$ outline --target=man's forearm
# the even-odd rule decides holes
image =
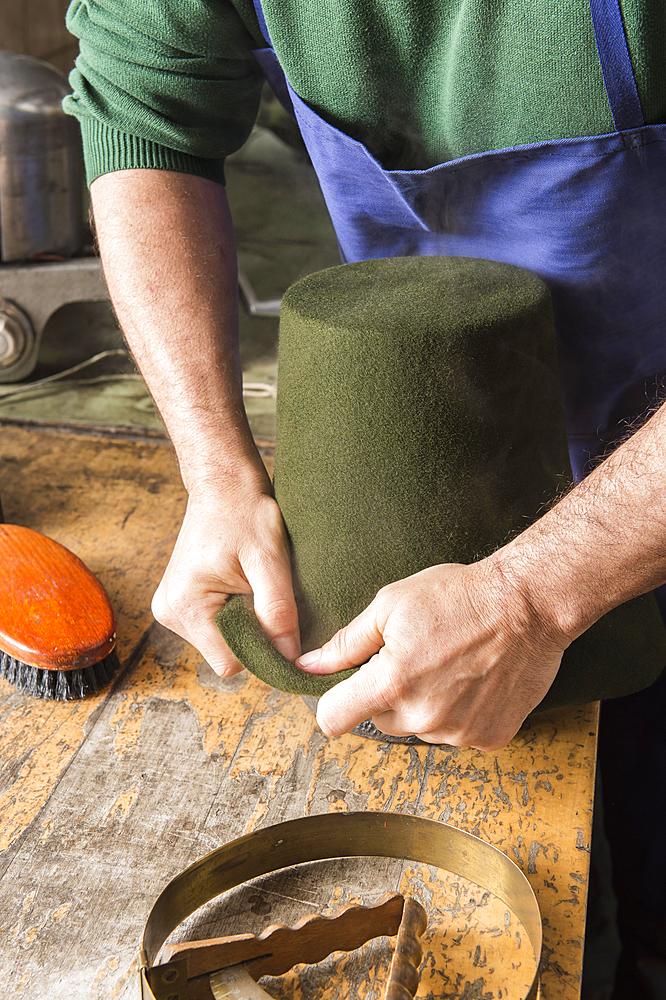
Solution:
[[[631,437],[545,515],[497,554],[497,564],[508,580],[524,594],[544,621],[551,621],[554,627],[571,638],[576,637],[612,608],[635,596],[653,589],[666,581],[666,408],[665,404]]]
[[[223,186],[195,176],[154,170],[130,170],[103,175],[92,184],[91,191],[95,220],[104,269],[112,300],[129,345],[159,409],[176,448],[185,485],[190,488],[242,474],[257,467],[255,450],[243,408],[238,343],[236,256],[233,229]]]

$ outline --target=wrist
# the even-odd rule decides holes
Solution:
[[[532,627],[536,627],[558,647],[565,649],[594,622],[599,615],[591,613],[590,608],[581,600],[576,587],[566,580],[565,574],[551,564],[544,566],[532,555],[510,542],[487,559],[492,572],[502,580],[508,601],[512,598],[532,621]]]
[[[198,455],[195,462],[180,462],[181,476],[188,495],[193,501],[203,498],[207,499],[213,494],[220,496],[272,493],[272,486],[270,478],[256,447],[252,444],[252,449],[203,455]]]

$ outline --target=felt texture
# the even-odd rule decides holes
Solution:
[[[318,646],[364,609],[383,585],[440,562],[469,563],[487,555],[525,528],[571,481],[559,387],[553,323],[548,289],[538,277],[509,265],[467,258],[426,257],[377,260],[331,268],[302,279],[287,292],[282,307],[279,348],[278,413],[275,490],[292,543],[295,582],[304,651]],[[652,682],[666,663],[666,630],[651,594],[615,610],[570,646],[544,707],[627,694]],[[345,676],[316,677],[302,672],[278,654],[261,632],[251,610],[235,597],[220,612],[217,625],[240,660],[267,683],[294,693],[318,695]]]
[[[217,614],[216,621],[226,640],[236,656],[252,673],[267,684],[280,690],[304,696],[321,696],[328,690],[354,673],[353,668],[330,675],[310,675],[299,669],[276,649],[264,633],[248,601],[240,596],[234,596]]]

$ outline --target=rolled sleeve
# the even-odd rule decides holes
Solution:
[[[245,142],[256,117],[263,78],[251,53],[256,41],[229,0],[73,0],[67,14],[68,29],[80,39],[80,52],[70,78],[72,93],[64,100],[64,109],[80,120],[88,183],[104,173],[116,170],[146,168],[173,170],[206,177],[224,183],[224,160]]]

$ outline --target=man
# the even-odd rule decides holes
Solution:
[[[520,0],[378,0],[324,5],[304,0],[184,0],[73,0],[67,22],[82,44],[66,109],[80,118],[97,229],[109,287],[122,326],[174,442],[189,500],[177,543],[153,602],[156,618],[196,646],[217,673],[229,676],[240,669],[212,621],[228,594],[251,592],[263,628],[288,658],[299,655],[298,625],[284,527],[243,411],[237,343],[235,249],[224,187],[224,159],[246,139],[256,114],[263,72],[295,113],[347,259],[410,253],[458,253],[502,259],[534,269],[549,281],[555,302],[572,461],[578,479],[597,467],[561,502],[486,565],[436,567],[386,588],[363,614],[322,648],[298,660],[303,669],[326,672],[368,663],[321,699],[317,720],[326,734],[340,734],[370,715],[386,733],[416,732],[426,739],[490,749],[508,742],[549,687],[566,646],[607,610],[666,581],[666,408],[662,406],[665,363],[666,155],[663,150],[666,115],[666,13],[657,0],[535,0],[529,5]],[[648,693],[606,705],[600,746],[613,849],[634,859],[617,872],[625,953],[615,997],[665,997],[666,929],[660,901],[666,877],[655,835],[660,836],[666,774],[664,679]]]

